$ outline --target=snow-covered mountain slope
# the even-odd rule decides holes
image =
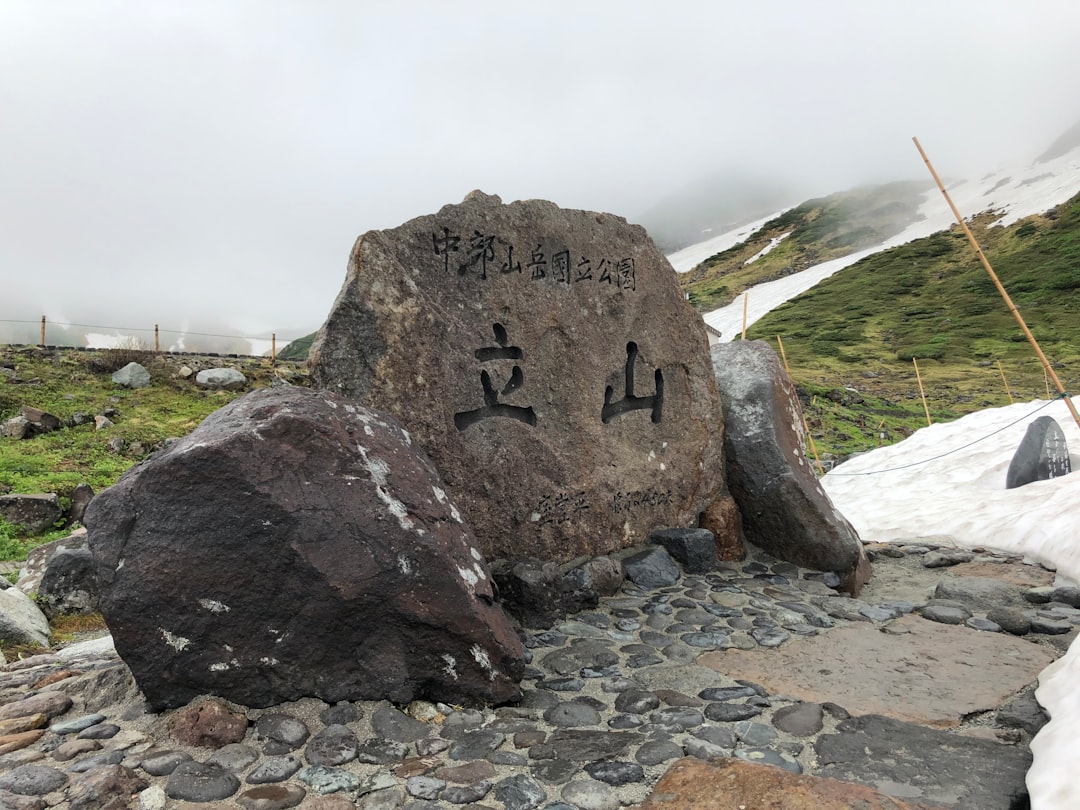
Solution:
[[[1006,226],[1028,216],[1048,210],[1066,201],[1080,191],[1080,147],[1055,159],[1016,169],[993,172],[976,181],[960,181],[949,183],[947,187],[950,196],[963,216],[969,218],[989,210],[999,216],[994,225]],[[896,235],[878,245],[806,269],[798,273],[751,287],[745,303],[746,325],[752,324],[774,308],[791,299],[842,269],[872,254],[949,228],[956,221],[940,191],[934,186],[925,193],[918,220]],[[784,212],[780,212],[671,254],[667,257],[677,271],[686,272],[716,253],[745,241],[766,223]],[[743,324],[744,302],[741,295],[735,302],[704,315],[705,322],[721,332],[721,340],[731,340],[740,334]]]

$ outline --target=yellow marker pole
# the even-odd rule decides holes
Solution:
[[[921,380],[916,358],[913,357],[913,362],[917,379],[920,395],[924,409],[928,424],[929,427],[932,423],[925,394]]]
[[[1049,386],[1049,381],[1046,373],[1046,369],[1044,367],[1043,371],[1044,375],[1044,382],[1046,393],[1048,400],[1051,396]]]
[[[743,317],[742,322],[741,340],[746,340],[747,320],[748,291],[744,295]]]
[[[995,286],[1019,325],[1041,362],[1045,373],[1048,375],[1063,398],[1078,427],[1080,427],[1080,415],[1053,368],[993,269],[975,238],[948,193],[917,138],[913,137],[915,145],[958,222]]]
[[[155,353],[160,353],[159,329],[159,325],[155,323],[154,331]]]
[[[1005,375],[1001,361],[998,359],[997,364],[1005,389],[1011,404],[1014,404],[1014,399],[1011,393],[1011,391]]]
[[[824,475],[825,473],[817,452],[815,443],[812,436],[805,413],[802,413],[802,420],[804,425],[804,429],[808,444],[813,455],[820,475]],[[783,345],[780,335],[776,335],[785,369],[790,379],[790,370]]]
[[[41,319],[40,334],[40,347],[44,348],[45,344],[46,318],[47,317],[43,315]]]

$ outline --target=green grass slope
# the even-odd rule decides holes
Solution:
[[[898,182],[885,185],[857,189],[807,201],[768,222],[745,242],[715,255],[680,277],[680,283],[688,294],[692,304],[701,311],[709,311],[726,305],[751,286],[798,272],[819,263],[844,256],[864,248],[878,244],[901,231],[917,218],[917,209],[928,186],[920,182]],[[767,254],[753,259],[775,239],[781,240]]]
[[[874,255],[848,267],[767,315],[749,328],[747,338],[781,341],[795,381],[803,388],[808,420],[820,450],[841,454],[876,447],[884,430],[888,442],[926,423],[916,375],[916,361],[932,419],[943,422],[980,408],[1046,396],[1048,383],[1042,365],[960,229],[955,228]],[[1080,379],[1080,195],[1045,215],[1030,217],[1008,228],[986,227],[992,216],[975,219],[972,232],[1068,391],[1078,393]]]

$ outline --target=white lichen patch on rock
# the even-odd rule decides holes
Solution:
[[[184,650],[191,644],[191,640],[175,634],[163,628],[158,628],[166,643],[179,653]]]
[[[433,486],[432,488],[438,502],[449,507],[452,519],[459,523],[463,522],[461,515],[455,505],[451,502],[443,489],[439,487]]]
[[[456,667],[456,661],[453,656],[447,653],[443,653],[440,657],[445,663],[442,669],[445,674],[456,681],[459,677]]]
[[[413,573],[414,569],[414,562],[403,553],[398,555],[397,560],[397,567],[402,574],[407,576]]]
[[[457,570],[462,579],[465,581],[471,593],[480,579],[473,570],[468,568],[464,568],[459,566]]]
[[[227,612],[231,610],[229,606],[219,601],[206,598],[201,598],[197,600],[199,605],[210,612],[215,614]]]
[[[360,454],[375,486],[376,493],[381,501],[386,504],[388,510],[398,521],[401,528],[407,531],[414,531],[422,536],[426,532],[421,528],[417,528],[409,515],[406,505],[393,496],[387,488],[389,465],[381,459],[368,456],[367,448],[360,445],[356,445]]]
[[[478,644],[474,644],[470,649],[471,654],[476,662],[487,675],[490,680],[494,680],[498,674],[497,670],[493,666],[487,651],[482,648]]]

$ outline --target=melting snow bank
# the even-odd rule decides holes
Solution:
[[[1029,424],[1038,416],[1051,415],[1061,427],[1072,450],[1073,470],[1080,470],[1076,449],[1080,447],[1080,432],[1063,400],[1027,402],[973,413],[958,420],[921,429],[906,440],[850,459],[822,478],[822,484],[838,509],[852,522],[864,540],[885,542],[918,536],[947,535],[964,547],[985,546],[1029,555],[1057,569],[1059,580],[1080,581],[1080,472],[1010,490],[1004,488],[1008,465]],[[1065,655],[1041,673],[1037,697],[1052,719],[1031,742],[1034,761],[1026,780],[1034,810],[1080,807],[1080,783],[1073,777],[1076,763],[1076,731],[1080,723],[1080,643],[1073,643]]]

